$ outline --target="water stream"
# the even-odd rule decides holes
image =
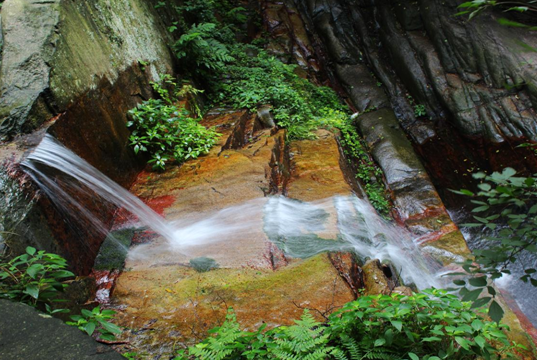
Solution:
[[[238,233],[245,238],[263,235],[277,245],[285,254],[303,259],[324,251],[354,250],[362,259],[375,258],[391,263],[406,284],[414,283],[419,289],[440,285],[436,275],[440,270],[436,262],[427,260],[414,242],[410,233],[403,228],[387,222],[380,218],[368,202],[355,196],[337,196],[320,201],[308,203],[277,196],[257,199],[208,214],[197,214],[193,211],[194,216],[173,220],[166,220],[152,210],[139,199],[62,145],[48,134],[42,142],[27,158],[22,164],[35,181],[56,205],[69,211],[75,209],[105,235],[108,230],[97,214],[89,211],[78,201],[76,193],[101,197],[100,201],[110,203],[119,208],[124,208],[137,217],[141,226],[147,226],[164,238],[159,246],[150,248],[146,245],[135,246],[131,251],[130,257],[157,257],[162,254],[178,253],[187,254],[194,248],[203,251],[210,251],[210,244],[219,243],[230,244],[237,240]]]
[[[93,192],[107,202],[124,209],[137,216],[140,222],[154,231],[169,239],[174,238],[174,229],[160,216],[135,196],[103,174],[97,169],[65,147],[50,135],[47,134],[40,144],[22,163],[26,171],[54,203],[60,208],[75,208],[80,211],[79,215],[86,218],[99,229],[105,232],[109,230],[105,228],[101,219],[95,214],[88,211],[83,206],[72,194]],[[61,181],[54,175],[59,173],[63,176]]]

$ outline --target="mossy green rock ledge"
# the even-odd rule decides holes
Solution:
[[[66,325],[60,320],[38,312],[28,305],[10,302],[6,300],[0,300],[0,360],[72,360],[118,360],[126,359],[108,346],[98,343],[77,328]]]

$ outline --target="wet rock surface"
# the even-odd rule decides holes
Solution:
[[[189,344],[204,337],[209,329],[221,323],[228,307],[233,307],[242,326],[251,331],[265,322],[271,327],[291,323],[306,308],[315,309],[324,314],[353,299],[356,295],[341,275],[342,269],[336,269],[326,253],[315,255],[331,243],[336,244],[338,230],[333,205],[326,205],[322,218],[310,235],[289,239],[307,252],[299,256],[289,256],[291,243],[271,242],[271,231],[267,230],[265,209],[271,189],[276,189],[274,196],[282,192],[299,202],[319,200],[339,194],[353,194],[339,167],[339,152],[334,134],[320,130],[317,140],[301,141],[286,147],[283,130],[263,129],[252,131],[256,116],[245,112],[219,112],[208,116],[201,122],[207,126],[215,126],[223,135],[208,155],[187,162],[180,167],[171,167],[162,173],[142,173],[131,190],[151,206],[153,199],[169,196],[173,198],[161,211],[167,219],[176,221],[180,230],[173,241],[157,237],[144,244],[133,247],[125,265],[125,270],[118,278],[111,302],[120,310],[120,324],[134,328],[127,336],[133,346],[141,351],[156,352],[156,343],[165,352],[169,352],[173,343]],[[203,271],[196,264],[209,262],[213,265]],[[202,228],[210,234],[195,236]],[[241,147],[237,139],[246,139]]]
[[[124,186],[131,184],[143,164],[143,159],[137,158],[127,145],[129,132],[125,125],[127,111],[144,99],[152,96],[150,81],[155,80],[159,73],[171,72],[173,61],[167,47],[169,36],[164,24],[165,15],[157,13],[150,2],[121,1],[112,3],[99,1],[88,3],[61,1],[5,1],[1,7],[3,43],[0,71],[0,137],[5,140],[18,136],[14,141],[0,145],[0,157],[4,173],[13,175],[10,180],[2,181],[2,191],[7,203],[4,210],[17,217],[5,216],[0,220],[2,229],[17,235],[6,235],[7,241],[15,255],[30,244],[65,256],[79,274],[88,274],[102,242],[105,236],[92,234],[91,225],[80,222],[78,217],[62,213],[41,193],[34,188],[20,185],[18,165],[24,152],[37,145],[46,130],[87,161]],[[88,210],[103,215],[104,223],[110,223],[116,208],[102,206],[83,194],[75,194]],[[132,25],[133,21],[145,29],[142,34]],[[137,61],[148,63],[144,68]],[[20,135],[37,129],[30,135]]]
[[[124,358],[110,347],[96,342],[91,337],[74,327],[66,325],[60,320],[38,312],[33,308],[24,304],[10,302],[6,300],[0,300],[0,359],[11,360],[26,360],[30,359],[41,360],[55,359],[60,360],[120,360]]]

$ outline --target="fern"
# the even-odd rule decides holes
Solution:
[[[184,63],[185,68],[192,68],[199,72],[203,68],[214,71],[222,70],[225,64],[235,60],[231,55],[227,45],[217,39],[217,25],[212,23],[193,24],[190,29],[184,34],[180,38],[173,46],[175,52],[178,59]]]
[[[308,310],[305,310],[300,320],[295,321],[296,325],[288,327],[283,327],[277,332],[276,348],[270,352],[278,359],[287,360],[297,359],[310,360],[323,360],[331,357],[333,351],[341,357],[342,354],[332,347],[328,346],[329,340],[329,334],[324,334],[324,328],[321,323],[316,321],[314,317],[310,314]]]
[[[226,320],[222,326],[211,331],[217,333],[217,336],[208,338],[201,343],[189,348],[188,351],[190,356],[188,357],[176,358],[179,359],[190,359],[192,358],[200,360],[220,360],[236,358],[240,358],[243,352],[246,348],[246,344],[250,342],[252,334],[241,331],[234,312],[230,309],[226,317]]]

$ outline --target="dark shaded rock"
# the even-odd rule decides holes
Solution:
[[[37,205],[38,198],[29,185],[17,180],[12,170],[9,166],[4,168],[0,167],[0,243],[5,244],[11,253],[16,254],[24,253],[27,246],[31,246],[51,252],[56,253],[61,253],[61,250],[55,240],[47,222],[46,216]],[[28,182],[29,178],[24,181]]]
[[[134,228],[129,228],[127,229],[118,230],[110,232],[102,244],[93,266],[94,270],[112,270],[116,269],[120,270],[123,269],[124,263],[135,232]]]
[[[352,102],[359,112],[363,112],[369,110],[382,108],[390,106],[389,100],[382,88],[382,83],[377,79],[374,76],[368,68],[362,64],[358,64],[354,65],[336,65],[336,73]]]
[[[192,259],[189,262],[190,266],[197,272],[202,273],[207,272],[211,270],[219,268],[219,265],[214,259],[206,257],[200,257]]]
[[[361,294],[361,292],[365,287],[364,278],[364,274],[362,270],[357,263],[355,255],[349,252],[338,252],[334,253],[329,253],[328,256],[333,265],[340,275],[346,282],[356,298]]]
[[[400,23],[404,30],[408,31],[415,30],[419,30],[423,28],[423,22],[421,18],[420,7],[419,1],[415,0],[397,0],[394,5],[395,9],[395,13],[397,17],[398,22]]]
[[[100,344],[75,327],[68,326],[60,320],[38,312],[34,309],[24,304],[10,302],[6,300],[0,300],[0,359],[11,360],[49,360],[53,359],[58,360],[116,360],[124,359],[120,354],[113,351],[111,347]]]

